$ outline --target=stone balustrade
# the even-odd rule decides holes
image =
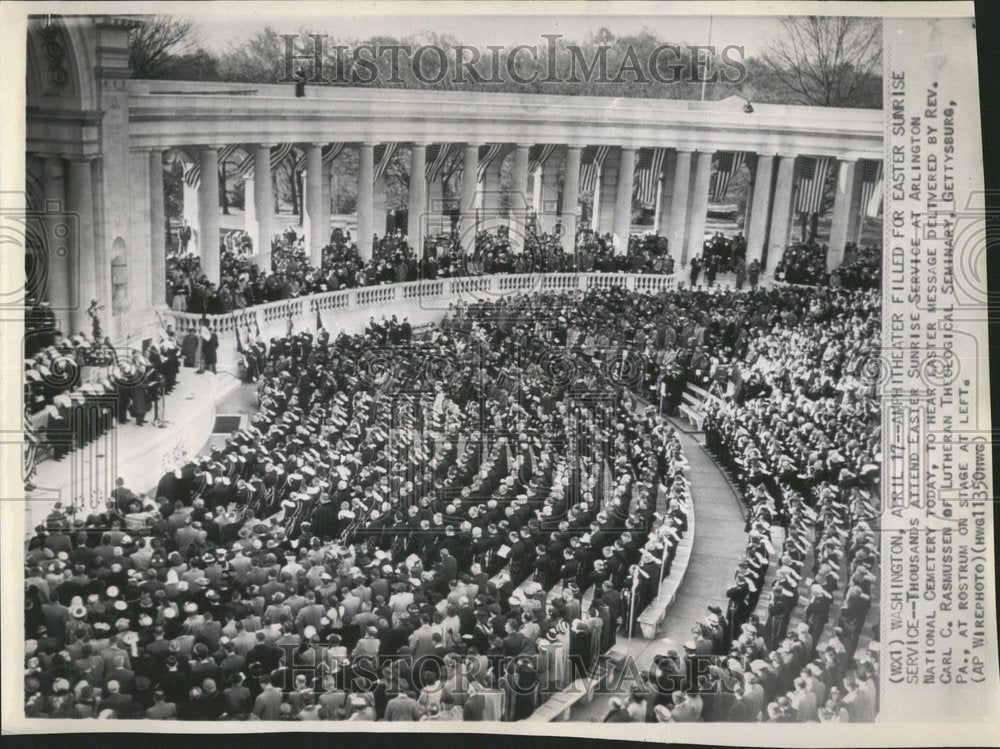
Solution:
[[[676,275],[613,273],[545,273],[541,274],[505,274],[435,279],[341,290],[282,300],[220,315],[205,315],[220,339],[219,367],[235,368],[237,360],[236,341],[237,329],[243,341],[258,330],[265,340],[287,334],[290,320],[293,331],[316,330],[317,313],[323,325],[332,332],[362,333],[372,316],[395,315],[399,318],[407,317],[414,326],[440,321],[451,305],[460,301],[470,302],[531,293],[558,293],[622,287],[629,290],[653,294],[676,287]],[[160,313],[163,321],[172,325],[179,337],[198,330],[202,315],[165,310]]]

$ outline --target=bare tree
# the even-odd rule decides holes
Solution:
[[[129,61],[133,79],[162,79],[177,78],[181,69],[188,67],[188,61],[185,56],[195,54],[198,42],[193,31],[193,22],[178,17],[158,15],[145,20],[145,24],[131,31],[129,39]]]
[[[765,64],[797,103],[818,106],[843,107],[881,107],[880,71],[882,50],[880,23],[867,18],[800,16],[781,18],[782,32],[762,57]]]

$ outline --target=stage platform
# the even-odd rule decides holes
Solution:
[[[166,399],[164,426],[158,427],[149,420],[140,428],[133,423],[121,424],[82,448],[71,452],[59,462],[49,459],[40,464],[33,479],[35,488],[26,495],[25,533],[29,534],[48,515],[56,501],[75,505],[79,512],[89,513],[101,509],[118,477],[123,478],[126,486],[138,493],[150,491],[166,471],[195,454],[212,436],[218,404],[242,384],[234,375],[225,372],[197,374],[194,369],[182,368],[175,389]]]

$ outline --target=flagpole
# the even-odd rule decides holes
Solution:
[[[709,19],[708,44],[709,48],[711,44],[713,21],[714,17],[710,14]],[[704,101],[705,99],[707,80],[707,75],[703,76],[701,92],[701,101]],[[706,69],[706,73],[708,72]]]

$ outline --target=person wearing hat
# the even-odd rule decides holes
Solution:
[[[99,712],[106,710],[112,711],[114,717],[121,719],[129,717],[133,702],[132,696],[122,692],[119,682],[113,679],[105,683],[106,696],[99,702],[97,708]]]

